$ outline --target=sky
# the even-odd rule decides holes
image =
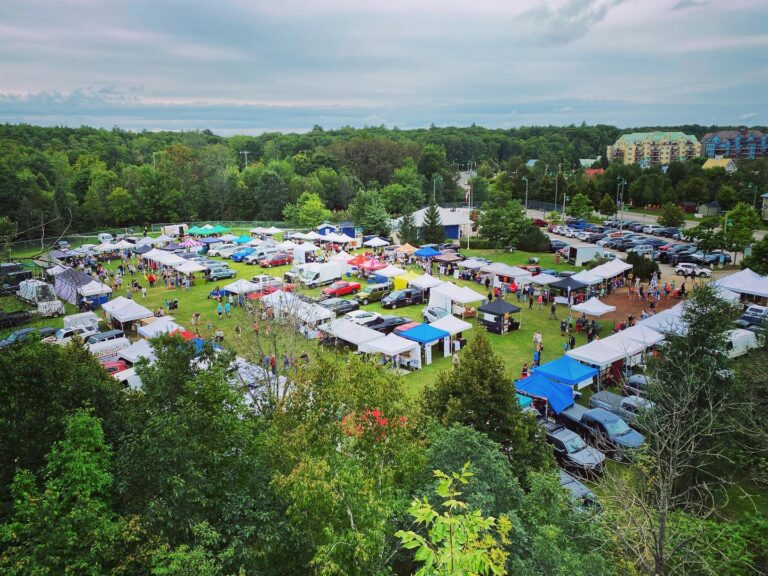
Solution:
[[[379,125],[403,128],[480,125],[497,129],[525,125],[612,124],[620,127],[687,124],[768,125],[766,101],[768,94],[768,0],[130,0],[1,0],[0,5],[0,122],[156,130],[209,129],[224,135],[352,126]]]

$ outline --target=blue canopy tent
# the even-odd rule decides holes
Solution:
[[[533,402],[532,398],[518,394],[516,394],[516,397],[521,408],[523,409],[532,405],[534,403]]]
[[[250,242],[252,239],[249,235],[245,234],[243,234],[233,242],[240,244],[244,244]]]
[[[573,390],[570,386],[556,382],[536,372],[524,379],[518,380],[515,385],[518,391],[531,396],[546,399],[555,413],[558,414],[573,404]]]
[[[430,247],[425,248],[421,248],[415,251],[414,254],[415,256],[420,257],[429,258],[441,255],[441,252]]]
[[[555,381],[566,384],[579,389],[583,388],[591,384],[594,377],[598,375],[598,369],[582,364],[569,356],[563,355],[557,359],[539,366],[535,368],[535,373],[545,376]]]
[[[450,337],[449,332],[434,327],[428,324],[423,323],[400,333],[401,337],[420,343],[424,349],[425,355],[425,364],[431,364],[432,356],[432,344],[439,341]]]
[[[197,239],[197,241],[204,245],[214,245],[212,244],[226,242],[219,237],[212,237],[210,238],[203,238]]]

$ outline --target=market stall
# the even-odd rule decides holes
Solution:
[[[125,331],[127,325],[141,319],[153,316],[153,312],[145,307],[130,299],[120,296],[112,300],[104,303],[103,302],[102,307],[107,317],[108,322],[113,325],[118,322]]]
[[[485,327],[487,331],[499,334],[505,334],[508,332],[519,329],[520,325],[520,321],[515,321],[510,315],[521,312],[521,308],[514,305],[502,299],[496,299],[483,305],[478,308],[478,322]]]
[[[557,359],[536,367],[534,373],[538,375],[542,375],[554,381],[571,386],[577,389],[581,389],[592,384],[599,371],[595,368],[585,365],[566,355],[564,355]]]
[[[420,344],[392,333],[386,336],[360,345],[359,350],[366,353],[379,354],[388,358],[396,366],[401,366],[410,370],[421,369],[421,363]]]
[[[573,394],[573,390],[570,386],[556,382],[537,372],[535,372],[528,377],[515,382],[515,386],[518,392],[534,398],[546,401],[555,413],[558,414],[570,406],[574,403]]]
[[[446,356],[452,350],[457,351],[463,347],[464,338],[463,333],[473,328],[473,325],[450,314],[431,323],[432,327],[449,332],[450,338],[444,339],[444,352]]]
[[[139,336],[146,338],[152,338],[164,334],[171,333],[178,330],[183,331],[185,330],[183,326],[177,324],[172,316],[157,317],[146,318],[146,322],[142,321],[141,325],[137,327],[137,332]]]
[[[429,366],[432,362],[432,346],[441,340],[445,339],[449,339],[450,335],[447,331],[437,328],[429,324],[420,324],[410,329],[400,333],[401,337],[420,343],[424,351],[424,363]],[[446,356],[450,354],[450,346],[443,350]]]

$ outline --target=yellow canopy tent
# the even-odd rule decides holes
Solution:
[[[413,254],[416,250],[416,248],[407,243],[395,249],[395,252],[403,254]]]
[[[409,281],[420,277],[422,275],[409,271],[407,273],[397,276],[393,278],[395,290],[403,289],[407,287]]]

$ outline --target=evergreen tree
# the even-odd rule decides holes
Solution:
[[[617,211],[617,207],[610,195],[606,193],[603,197],[600,203],[599,209],[600,213],[604,215],[609,216],[615,215]]]
[[[658,218],[658,223],[663,226],[672,227],[678,227],[682,226],[685,220],[685,215],[681,208],[676,205],[671,203],[667,203],[662,206],[661,213]]]
[[[402,244],[408,243],[412,245],[418,243],[418,228],[416,227],[414,215],[409,213],[402,216],[398,229],[399,242]]]
[[[509,459],[517,477],[523,483],[528,470],[546,468],[550,462],[550,456],[543,438],[542,430],[531,417],[523,414],[515,396],[514,389],[505,372],[503,361],[494,353],[484,332],[478,331],[462,353],[460,362],[448,370],[441,372],[435,384],[424,391],[424,406],[426,411],[447,426],[458,423],[473,427],[501,445]]]
[[[424,243],[442,243],[445,239],[445,232],[441,220],[438,208],[434,202],[430,202],[425,213],[422,229],[422,235]]]
[[[390,219],[380,195],[377,190],[360,188],[349,208],[350,215],[354,223],[363,228],[364,232],[372,234],[383,235],[388,235],[390,228]]]

